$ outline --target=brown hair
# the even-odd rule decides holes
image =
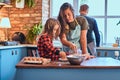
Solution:
[[[74,18],[74,10],[71,4],[69,3],[65,3],[60,7],[59,16],[58,14],[58,19],[60,23],[62,28],[61,29],[61,34],[64,32],[67,25],[67,22],[65,21],[64,12],[65,10],[70,9],[73,15]]]
[[[61,28],[61,26],[58,20],[53,18],[49,18],[46,22],[44,28],[44,33],[49,33],[47,34],[53,37],[54,36],[53,31],[55,25],[59,25],[59,30],[58,28],[56,35],[55,33],[55,38],[59,36]]]
[[[86,4],[84,4],[80,6],[80,11],[85,11],[90,7]]]

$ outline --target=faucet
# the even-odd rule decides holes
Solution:
[[[100,35],[100,46],[103,46],[103,35],[102,31],[99,31]]]

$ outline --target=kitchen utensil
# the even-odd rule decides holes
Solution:
[[[80,65],[82,61],[83,62],[85,60],[85,56],[77,55],[68,55],[67,58],[71,65]]]

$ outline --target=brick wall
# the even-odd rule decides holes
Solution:
[[[21,9],[20,8],[16,8],[14,4],[12,4],[12,7],[4,7],[1,9],[0,10],[0,19],[3,17],[9,17],[10,19],[11,24],[12,28],[8,29],[9,37],[11,37],[14,32],[19,32],[17,31],[22,32],[25,34],[26,34],[27,30],[23,28],[26,26],[31,27],[35,24],[40,22],[41,21],[42,21],[43,25],[48,18],[49,16],[49,0],[35,0],[36,4],[34,8],[28,8],[26,5],[25,8]],[[4,32],[3,30],[5,29],[0,28],[0,40],[4,40],[5,38]]]

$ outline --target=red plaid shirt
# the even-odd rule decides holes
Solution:
[[[45,34],[43,35],[41,35],[38,41],[38,46],[37,44],[38,50],[40,57],[49,58],[51,58],[52,61],[58,60],[59,56],[57,53],[61,50],[58,48],[56,48],[54,47],[51,39],[50,36],[49,36]]]

